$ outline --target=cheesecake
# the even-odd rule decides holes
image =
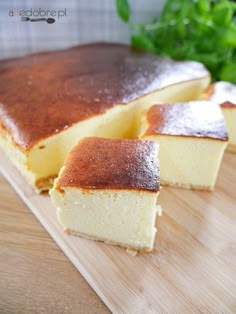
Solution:
[[[152,250],[156,232],[155,224],[156,216],[158,210],[157,199],[160,187],[159,180],[158,144],[152,141],[125,139],[108,139],[96,137],[82,138],[75,147],[70,151],[50,193],[52,200],[57,209],[57,218],[67,233],[105,242],[138,251],[150,252]]]
[[[229,139],[229,143],[227,147],[227,150],[232,152],[236,152],[236,85],[228,82],[226,82],[220,81],[222,82],[217,82],[211,85],[210,86],[205,94],[206,94],[206,98],[210,99],[210,100],[220,104],[226,123],[228,131]]]
[[[224,151],[228,141],[226,126],[220,107],[215,103],[207,101],[195,101],[189,102],[164,105],[156,105],[150,108],[143,119],[140,129],[140,138],[143,139],[153,140],[159,143],[160,147],[159,155],[161,171],[161,184],[166,185],[184,188],[208,191],[213,190]]]
[[[236,104],[236,85],[232,83],[223,81],[219,81],[212,84],[208,87],[204,94],[206,99],[208,99],[219,104],[221,104],[227,101]]]
[[[236,103],[232,103],[227,101],[220,105],[225,119],[229,136],[229,142],[227,148],[228,151],[236,153]]]
[[[79,46],[63,50],[34,54],[19,58],[0,61],[0,145],[15,165],[34,187],[39,191],[47,190],[52,187],[53,181],[58,174],[69,151],[75,146],[79,139],[89,136],[96,136],[108,138],[131,138],[136,136],[140,122],[136,123],[142,112],[154,104],[177,101],[185,101],[196,99],[208,86],[210,79],[209,73],[202,64],[190,61],[175,61],[135,50],[126,45],[103,43],[96,43]]]

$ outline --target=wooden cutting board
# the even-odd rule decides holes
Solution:
[[[145,313],[149,312],[166,313],[236,313],[236,154],[225,153],[215,192],[200,192],[169,188],[163,188],[159,200],[163,208],[163,216],[157,220],[158,233],[156,238],[154,251],[150,254],[128,255],[124,249],[64,234],[64,233],[56,218],[56,211],[47,194],[37,195],[2,152],[0,152],[0,170],[56,242],[112,312],[117,313]]]

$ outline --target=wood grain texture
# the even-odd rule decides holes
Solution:
[[[134,257],[127,254],[124,249],[64,234],[56,219],[56,212],[47,194],[37,196],[34,192],[1,152],[0,160],[2,172],[61,248],[109,308],[116,313],[124,312],[141,313],[152,311],[160,313],[236,313],[236,192],[236,155],[228,153],[225,154],[215,192],[200,192],[169,188],[163,188],[159,199],[164,211],[162,218],[157,220],[158,232],[153,253],[149,254],[140,254]]]
[[[89,313],[109,313],[109,311],[101,300],[95,293],[84,279],[59,248],[34,216],[28,209],[4,178],[0,174],[0,281],[0,313],[3,314],[33,314],[38,313],[42,314]]]

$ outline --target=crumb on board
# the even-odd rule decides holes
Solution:
[[[126,252],[130,255],[132,256],[136,256],[138,252],[137,251],[133,249],[127,248]]]
[[[157,214],[158,216],[162,216],[162,207],[159,205],[157,205]]]

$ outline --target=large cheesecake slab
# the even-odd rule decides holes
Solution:
[[[209,99],[219,104],[220,104],[223,114],[225,118],[229,136],[229,143],[227,147],[227,150],[232,152],[236,152],[236,85],[228,82],[226,82],[220,81],[222,82],[217,82],[211,85],[208,90],[206,94],[208,99]]]
[[[145,139],[154,140],[158,142],[160,146],[160,152],[159,156],[161,171],[161,184],[165,185],[202,190],[213,190],[222,158],[224,150],[228,142],[228,137],[225,122],[219,106],[215,103],[204,101],[194,101],[196,102],[180,103],[165,105],[157,105],[150,108],[143,120],[140,132],[141,134],[140,138]]]
[[[113,138],[134,136],[134,118],[144,107],[148,107],[157,102],[178,101],[183,101],[197,98],[209,84],[209,74],[202,64],[195,62],[178,62],[133,50],[128,45],[99,43],[81,46],[59,51],[33,54],[20,58],[0,61],[0,145],[18,168],[39,191],[49,189],[52,185],[53,180],[57,175],[68,153],[80,138],[87,136],[100,136]]]
[[[73,234],[121,246],[139,251],[144,251],[148,252],[152,250],[156,231],[155,224],[157,209],[157,199],[160,187],[159,180],[158,146],[156,142],[148,141],[121,139],[107,139],[92,137],[82,139],[69,154],[60,172],[59,177],[55,180],[53,189],[49,191],[53,202],[57,208],[57,217],[67,233]]]

